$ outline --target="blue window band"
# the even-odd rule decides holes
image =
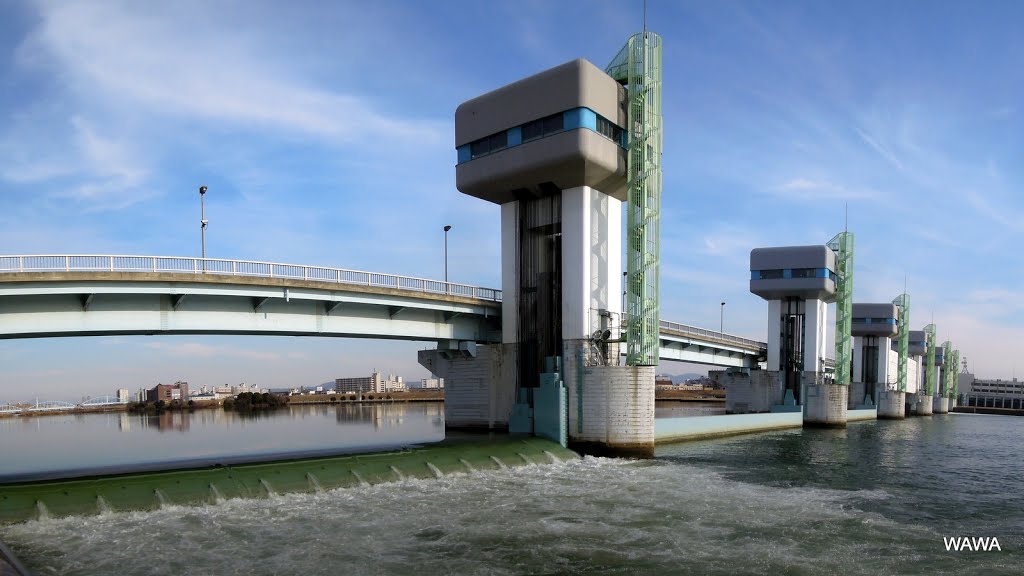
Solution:
[[[798,269],[751,270],[751,280],[790,279],[804,279],[808,278],[829,279],[835,280],[835,273],[827,268],[802,268]]]
[[[545,131],[540,138],[574,129],[587,129],[598,133],[612,140],[620,147],[627,148],[625,130],[586,107],[579,107],[562,112],[562,126],[554,130]],[[523,144],[523,127],[538,122],[532,121],[457,147],[457,165],[484,156]],[[500,147],[488,146],[482,148],[486,150],[481,153],[481,143],[487,142],[502,134],[506,135],[505,145]],[[478,153],[473,154],[475,144]],[[538,137],[533,137],[528,141],[532,141]]]
[[[853,323],[868,324],[884,324],[896,326],[897,322],[897,318],[859,318],[855,317],[851,319]]]

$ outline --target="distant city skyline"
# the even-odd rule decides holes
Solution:
[[[440,279],[445,275],[445,228],[451,281],[500,287],[499,209],[455,190],[453,116],[459,102],[579,56],[603,67],[641,23],[640,3],[589,1],[247,3],[15,2],[0,3],[0,176],[0,254],[77,253],[198,256],[201,250],[199,186],[204,184],[207,256],[352,268]],[[856,302],[889,302],[909,286],[915,330],[935,319],[939,342],[952,339],[979,377],[1010,379],[1024,330],[1024,271],[1015,248],[1024,229],[1024,79],[1018,71],[1024,51],[1017,24],[1024,20],[1024,3],[684,3],[650,0],[646,24],[665,41],[665,141],[661,284],[662,318],[765,340],[766,305],[747,290],[752,247],[824,243],[848,223],[856,236],[854,296]],[[36,397],[73,398],[163,381],[252,382],[271,389],[365,373],[381,365],[413,382],[427,376],[415,354],[432,343],[276,337],[142,336],[0,341],[0,403]],[[667,365],[658,372],[694,372],[693,367]]]

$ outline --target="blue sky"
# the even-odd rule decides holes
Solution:
[[[443,225],[450,224],[450,275],[454,281],[499,286],[499,208],[459,193],[454,186],[453,110],[463,100],[578,56],[603,66],[641,24],[639,1],[517,1],[506,2],[3,2],[0,8],[0,254],[83,253],[199,255],[197,185],[206,183],[209,256],[322,265],[440,278],[443,274]],[[935,318],[940,340],[953,339],[981,377],[1010,377],[1024,334],[1024,262],[1017,249],[1024,232],[1024,87],[1024,37],[1019,32],[1024,5],[1016,2],[674,2],[650,0],[647,25],[665,38],[662,317],[717,328],[720,301],[725,300],[725,331],[764,339],[766,305],[748,292],[748,254],[756,246],[823,243],[843,228],[845,204],[856,240],[855,301],[891,301],[908,281],[916,328]],[[415,362],[415,351],[429,344],[300,338],[181,336],[0,341],[0,400],[20,401],[37,395],[68,399],[185,378],[193,383],[254,382],[270,386],[315,383],[379,369],[417,378],[427,375]]]

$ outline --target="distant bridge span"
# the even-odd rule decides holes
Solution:
[[[501,341],[501,290],[396,275],[320,267],[247,261],[177,257],[94,255],[40,255],[36,256],[0,256],[0,339],[100,335],[227,334],[321,336],[428,341],[449,344],[466,341],[489,343]],[[661,323],[661,359],[725,366],[750,367],[765,357],[765,343],[723,333],[665,321]]]

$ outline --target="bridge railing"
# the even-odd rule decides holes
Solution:
[[[12,255],[0,257],[0,273],[25,272],[79,272],[88,271],[205,274],[295,279],[389,288],[435,294],[443,294],[501,302],[502,290],[421,278],[345,269],[253,261],[183,257],[117,255]]]
[[[664,330],[668,330],[695,337],[712,340],[716,340],[726,344],[731,344],[741,347],[760,350],[766,347],[765,343],[750,339],[721,332],[682,324],[664,320],[659,321],[659,327]]]

